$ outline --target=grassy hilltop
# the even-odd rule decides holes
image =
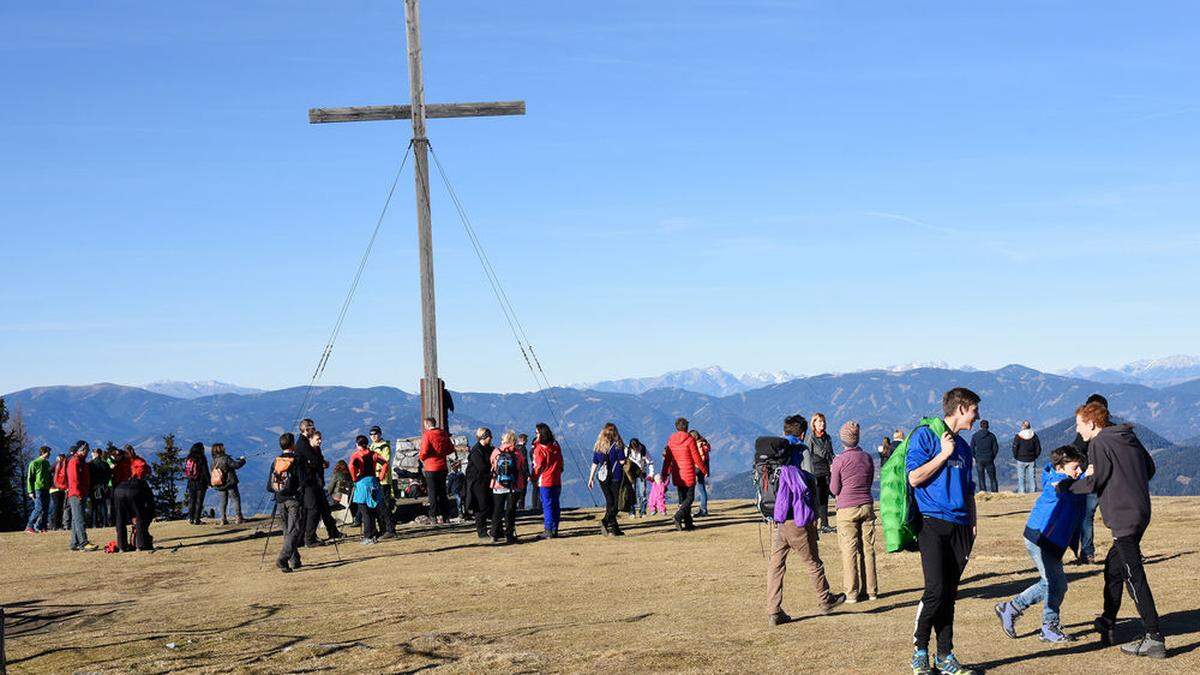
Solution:
[[[800,620],[772,630],[765,625],[763,546],[769,551],[768,533],[744,502],[719,502],[693,535],[671,533],[664,518],[628,523],[623,540],[601,538],[594,510],[567,513],[561,540],[497,548],[479,542],[472,532],[407,529],[402,539],[364,548],[353,541],[342,545],[340,563],[333,546],[305,552],[305,569],[287,576],[259,563],[264,539],[255,537],[255,524],[225,528],[169,523],[154,527],[160,550],[152,554],[69,554],[66,534],[0,534],[1,603],[7,609],[7,655],[12,672],[316,671],[583,671],[906,672],[911,629],[920,586],[920,566],[916,554],[880,555],[880,601],[849,606],[831,617],[817,616],[807,579],[798,568],[790,572],[784,607]],[[1091,632],[1073,645],[1050,649],[1033,637],[1041,613],[1029,611],[1019,626],[1026,637],[1011,641],[999,631],[991,607],[1037,578],[1019,537],[1033,496],[981,497],[980,534],[957,607],[956,642],[961,658],[995,672],[1091,673],[1200,671],[1200,539],[1194,498],[1154,498],[1155,517],[1143,547],[1172,658],[1158,663],[1133,659],[1102,648]],[[1062,611],[1065,626],[1083,632],[1101,608],[1101,567],[1067,567],[1071,587]],[[825,536],[820,547],[833,586],[841,589],[841,571],[836,536]],[[1137,631],[1133,603],[1126,599],[1120,637],[1132,639]],[[518,529],[528,540],[541,526],[527,519]],[[1108,549],[1107,531],[1098,527],[1098,550]],[[109,532],[92,531],[97,544],[112,538]]]

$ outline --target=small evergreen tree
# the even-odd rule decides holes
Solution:
[[[3,399],[0,397],[0,532],[21,529],[24,524],[21,518],[23,511],[23,489],[20,484],[22,469],[19,465],[19,452],[14,436],[11,432],[8,424],[9,414]]]
[[[175,444],[174,434],[168,434],[163,437],[163,446],[151,468],[151,488],[155,498],[156,518],[166,520],[174,520],[183,518],[181,506],[178,496],[177,482],[181,479],[183,463],[179,449]]]
[[[21,499],[22,506],[21,513],[22,522],[27,522],[32,510],[32,503],[26,492],[27,469],[35,454],[32,447],[29,436],[20,407],[14,407],[10,418],[9,431],[11,442],[15,447],[19,474],[19,480],[17,486],[19,494],[24,495]]]

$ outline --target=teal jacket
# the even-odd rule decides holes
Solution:
[[[51,466],[48,460],[39,456],[29,463],[27,470],[26,491],[30,494],[40,491],[49,489],[52,483]]]

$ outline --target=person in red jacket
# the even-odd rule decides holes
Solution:
[[[84,500],[91,491],[90,471],[87,460],[89,445],[84,441],[78,441],[67,465],[67,500],[71,515],[70,551],[93,551],[99,548],[95,545],[90,543],[87,538],[86,525],[84,518]]]
[[[695,495],[697,473],[707,476],[707,471],[695,440],[688,432],[689,424],[688,420],[681,417],[675,421],[676,432],[669,437],[663,459],[660,480],[669,475],[677,489],[679,501],[679,507],[673,519],[676,530],[695,530],[691,510]]]
[[[563,457],[561,449],[548,425],[544,423],[538,423],[535,428],[535,437],[532,448],[533,467],[530,480],[535,480],[542,506],[544,530],[539,539],[551,539],[557,537],[561,514],[560,505],[563,465]]]
[[[425,418],[421,446],[418,457],[422,462],[429,502],[428,511],[429,518],[436,523],[448,523],[449,505],[446,489],[448,470],[447,458],[455,452],[450,434],[445,430],[440,428],[435,418]]]
[[[356,439],[356,449],[349,460],[348,467],[353,486],[351,500],[351,505],[356,511],[363,524],[361,544],[368,545],[377,543],[377,529],[380,519],[379,508],[382,500],[380,484],[377,475],[377,466],[382,460],[378,454],[370,448],[369,438],[360,434]]]
[[[153,539],[149,531],[149,526],[155,515],[154,497],[147,481],[150,473],[149,464],[137,455],[132,445],[126,445],[120,454],[114,469],[114,487],[113,496],[116,527],[116,539],[118,551],[127,552],[135,550],[150,551],[154,550]],[[133,543],[129,539],[129,528],[133,525]]]

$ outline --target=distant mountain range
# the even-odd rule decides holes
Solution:
[[[191,399],[220,394],[245,394],[260,393],[264,390],[231,384],[214,380],[189,382],[185,381],[162,380],[142,385],[140,388],[151,392],[182,399]]]
[[[696,368],[668,372],[658,376],[635,378],[627,378],[576,385],[572,388],[615,393],[640,394],[656,389],[672,388],[714,396],[724,396],[742,392],[772,384],[777,384],[788,381],[797,377],[785,371],[750,373],[737,376],[718,366],[711,366],[706,368]]]
[[[1200,357],[1194,356],[1177,355],[1168,357],[1135,361],[1115,369],[1109,369],[1086,366],[1080,366],[1061,372],[1065,376],[1081,378],[1103,383],[1135,383],[1157,388],[1167,387],[1200,378]]]
[[[471,433],[478,426],[529,431],[537,421],[548,421],[565,443],[567,458],[565,498],[570,505],[591,501],[583,484],[595,435],[606,421],[617,423],[626,439],[637,436],[657,454],[661,450],[677,416],[685,416],[712,442],[715,477],[729,477],[748,469],[755,436],[779,433],[784,415],[824,411],[834,430],[849,418],[861,422],[863,447],[873,450],[882,436],[897,428],[909,429],[920,416],[938,413],[941,393],[952,386],[968,386],[983,396],[982,413],[1003,442],[1028,418],[1038,430],[1064,422],[1087,396],[1098,391],[1106,395],[1115,414],[1141,425],[1146,440],[1151,430],[1168,442],[1183,443],[1200,436],[1200,379],[1156,390],[1140,384],[1104,383],[1045,373],[1014,364],[991,372],[927,368],[899,371],[882,370],[803,377],[723,396],[671,388],[653,388],[638,394],[565,388],[517,394],[455,393],[456,411],[451,420],[453,431]],[[262,481],[279,433],[294,425],[304,388],[252,393],[222,393],[194,398],[180,398],[110,383],[78,387],[38,387],[5,395],[10,406],[20,408],[33,440],[62,450],[75,440],[131,442],[150,452],[160,447],[162,434],[176,433],[178,444],[225,442],[232,453],[248,455],[247,481]],[[323,430],[331,457],[347,455],[355,434],[376,423],[393,439],[418,432],[418,397],[394,388],[318,387],[307,412]],[[1200,451],[1169,449],[1169,469],[1185,479],[1200,473]],[[1182,487],[1200,495],[1200,479]]]

